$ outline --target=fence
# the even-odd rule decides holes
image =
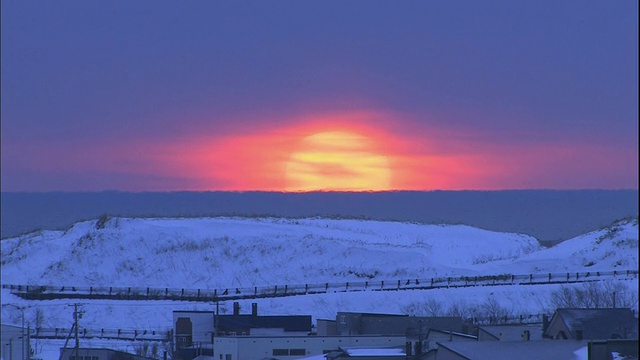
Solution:
[[[131,329],[79,328],[78,337],[88,339],[94,338],[120,340],[141,341],[171,341],[171,330],[141,330]],[[66,339],[72,330],[68,328],[36,328],[31,330],[30,337],[36,339]]]
[[[135,287],[99,287],[2,284],[2,288],[10,290],[12,294],[28,300],[73,299],[143,300],[164,300],[206,302],[233,300],[269,298],[338,292],[419,290],[484,286],[533,285],[583,283],[583,282],[600,281],[613,278],[622,279],[635,279],[638,275],[638,270],[613,270],[607,271],[552,273],[544,273],[517,275],[507,274],[474,276],[440,277],[421,279],[383,280],[311,284],[259,286],[249,287],[230,287],[215,289],[202,289]]]

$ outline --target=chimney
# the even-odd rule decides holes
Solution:
[[[240,313],[240,306],[239,302],[234,302],[233,305],[233,315],[239,315]]]
[[[258,304],[256,303],[252,303],[252,316],[257,316],[258,314]]]
[[[405,344],[405,350],[406,356],[412,356],[412,343],[409,341],[408,340]]]

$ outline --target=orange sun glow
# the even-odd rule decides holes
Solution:
[[[389,190],[391,173],[387,157],[376,152],[371,139],[355,133],[343,131],[324,131],[306,137],[300,142],[300,146],[291,154],[286,164],[287,191],[336,190],[341,191],[355,191],[370,190],[374,191]]]

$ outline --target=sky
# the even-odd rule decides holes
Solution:
[[[638,189],[638,4],[636,0],[604,1],[277,1],[206,2],[148,1],[63,1],[3,1],[1,5],[1,188],[2,192],[83,191],[157,191],[470,190],[535,189]]]

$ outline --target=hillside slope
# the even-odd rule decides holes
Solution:
[[[382,279],[452,275],[480,271],[479,263],[491,259],[513,259],[541,249],[535,239],[525,235],[496,233],[464,226],[439,226],[386,222],[314,219],[301,220],[220,218],[210,219],[139,219],[113,218],[96,227],[96,220],[78,223],[66,232],[50,231],[2,241],[2,278],[4,283],[59,284],[106,286],[198,287],[247,286],[290,283],[322,282],[335,280]]]
[[[149,219],[114,218],[79,223],[66,231],[46,231],[1,241],[2,283],[91,286],[112,286],[194,288],[211,288],[417,278],[441,276],[593,271],[638,269],[638,220],[618,222],[609,227],[571,239],[555,247],[542,249],[532,237],[516,234],[497,233],[465,226],[437,226],[389,222],[317,219],[293,220],[271,218],[255,219],[227,218],[177,219]],[[319,317],[333,317],[336,311],[403,312],[409,306],[430,299],[441,303],[443,309],[462,304],[479,304],[491,297],[514,314],[538,313],[549,309],[548,296],[558,285],[489,287],[393,292],[334,293],[284,298],[240,301],[244,309],[249,308],[252,301],[257,301],[263,314],[304,313]],[[86,312],[82,326],[120,328],[125,322],[127,327],[156,329],[170,327],[172,310],[211,310],[213,305],[204,303],[103,301],[83,301]],[[69,327],[70,300],[28,301],[17,298],[4,289],[1,302],[24,306],[27,321],[34,321],[37,311],[44,315],[43,326]],[[22,314],[11,308],[2,308],[3,318],[16,323]],[[625,282],[637,299],[637,279]],[[228,311],[231,303],[222,303],[222,311]]]

